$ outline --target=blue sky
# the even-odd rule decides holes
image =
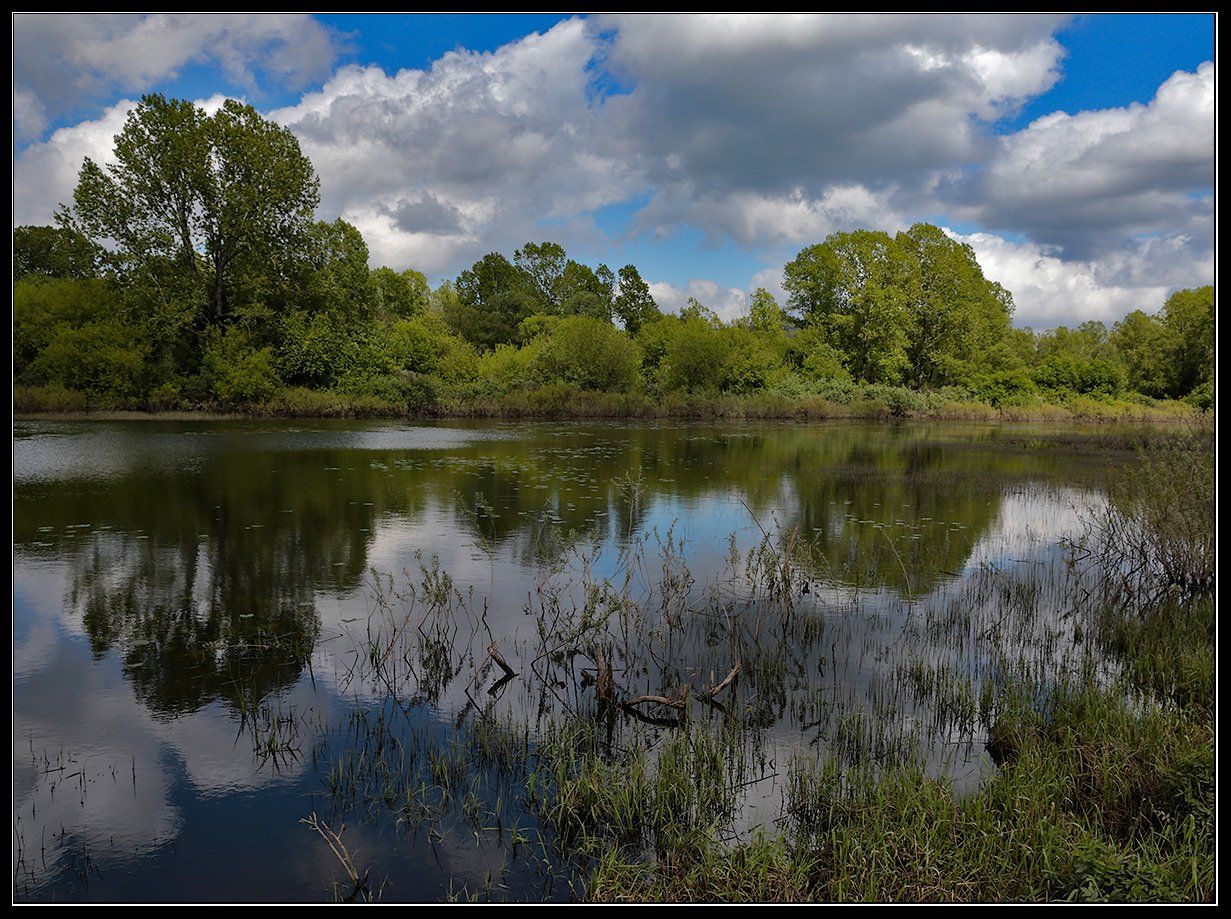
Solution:
[[[82,155],[103,158],[130,102],[149,90],[199,100],[238,95],[293,129],[319,169],[325,217],[343,216],[364,230],[376,262],[423,269],[436,279],[451,276],[486,250],[510,251],[525,239],[557,238],[584,261],[637,264],[667,307],[693,295],[731,316],[754,286],[777,288],[782,263],[829,232],[863,226],[896,230],[922,219],[941,224],[972,243],[986,271],[1015,292],[1018,322],[1045,326],[1091,318],[1113,321],[1130,308],[1156,309],[1169,289],[1213,281],[1213,15],[1112,15],[951,18],[707,19],[636,17],[589,21],[554,15],[393,15],[138,17],[20,15],[14,20],[15,208],[18,222],[44,221],[69,191]]]

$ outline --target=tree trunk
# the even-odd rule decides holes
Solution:
[[[220,323],[224,315],[225,307],[223,280],[223,271],[221,263],[215,266],[213,291],[211,296],[212,312],[212,319],[214,323]]]

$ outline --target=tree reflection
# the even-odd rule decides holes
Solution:
[[[118,475],[15,485],[14,543],[25,552],[66,559],[71,567],[69,609],[80,619],[95,655],[117,654],[138,695],[153,712],[170,717],[219,700],[239,710],[301,677],[318,636],[317,593],[346,594],[360,587],[376,530],[391,520],[413,525],[433,510],[443,516],[456,539],[479,545],[494,558],[528,567],[552,561],[570,541],[616,542],[643,528],[657,502],[675,501],[687,508],[721,501],[804,536],[814,576],[827,582],[922,594],[962,567],[997,515],[1005,487],[1063,468],[1065,456],[1044,457],[991,444],[978,431],[840,424],[822,426],[706,427],[529,426],[514,436],[432,451],[284,445],[255,449],[234,438],[215,441],[175,468],[153,467],[142,459],[140,431],[130,438],[128,463]]]

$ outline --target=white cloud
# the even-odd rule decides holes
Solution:
[[[1207,61],[1195,73],[1177,72],[1163,83],[1150,104],[1068,114],[1059,111],[1036,120],[1025,129],[1005,137],[972,194],[975,201],[970,214],[985,225],[1028,232],[1038,241],[1063,246],[1068,257],[1085,257],[1111,242],[1118,246],[1123,236],[1168,229],[1201,234],[1208,243],[1213,229],[1210,198],[1198,193],[1212,188],[1214,176],[1214,64]]]
[[[633,87],[607,101],[608,140],[659,190],[645,219],[658,230],[694,220],[696,209],[708,207],[714,219],[706,229],[739,238],[766,225],[765,210],[787,202],[787,234],[834,222],[825,215],[826,198],[851,187],[879,197],[900,184],[926,185],[929,172],[980,159],[989,144],[979,121],[1006,113],[1054,83],[1062,50],[1051,34],[1059,19],[1032,17],[842,16],[628,17],[601,18],[595,28],[615,30],[606,41],[605,65]]]
[[[14,133],[17,140],[24,140],[41,135],[46,128],[48,121],[46,108],[33,92],[23,89],[15,89],[13,96],[13,111]]]
[[[187,65],[218,67],[230,83],[255,94],[264,80],[297,90],[329,74],[339,50],[340,36],[313,18],[305,15],[210,14],[206,15],[77,15],[19,14],[14,19],[14,84],[16,92],[39,104],[37,110],[26,102],[26,111],[65,113],[112,92],[140,93],[180,74]]]
[[[87,156],[99,164],[113,160],[114,138],[121,130],[129,113],[136,105],[135,100],[121,99],[106,109],[97,119],[85,121],[73,126],[58,129],[45,141],[31,144],[19,153],[14,163],[14,225],[50,223],[58,206],[71,201],[83,161]],[[223,95],[216,95],[204,100],[197,100],[195,104],[209,112],[216,111],[226,99]]]
[[[99,118],[56,130],[46,142],[33,144],[20,153],[15,161],[14,204],[14,220],[16,225],[49,223],[57,206],[70,201],[83,160],[88,157],[98,162],[110,160],[113,150],[113,138],[121,130],[128,113],[136,105],[132,100],[122,99],[105,110]]]
[[[1155,313],[1173,288],[1213,281],[1213,261],[1192,261],[1184,250],[1184,240],[1141,240],[1133,250],[1100,260],[1087,261],[1063,260],[1051,249],[1029,241],[1015,242],[990,233],[949,234],[973,247],[986,276],[1012,291],[1015,304],[1014,324],[1046,329],[1059,325],[1073,326],[1090,319],[1112,324],[1134,309]],[[1172,268],[1159,270],[1167,259],[1173,262]]]
[[[746,313],[747,293],[741,288],[723,286],[710,279],[691,279],[684,288],[665,282],[649,282],[650,291],[660,309],[666,312],[678,313],[688,305],[688,301],[691,297],[713,311],[726,322]]]
[[[631,187],[629,170],[606,153],[598,136],[602,107],[590,94],[590,65],[595,46],[583,21],[569,19],[542,35],[536,33],[489,53],[450,51],[426,70],[403,70],[390,76],[378,67],[346,67],[295,106],[275,111],[271,116],[294,130],[322,176],[323,211],[351,220],[368,234],[374,261],[400,265],[412,264],[429,273],[452,272],[486,251],[509,248],[544,235],[541,224],[549,222],[554,238],[592,235],[588,212],[627,197]]]
[[[1000,138],[987,125],[1053,85],[1063,59],[1054,16],[743,17],[608,17],[566,21],[486,53],[454,50],[424,69],[390,74],[375,66],[346,66],[295,104],[270,114],[295,132],[322,177],[322,218],[344,217],[364,232],[375,264],[418,268],[433,276],[450,276],[487,251],[509,251],[527,240],[548,238],[605,255],[613,243],[599,230],[594,213],[604,206],[644,199],[621,244],[670,241],[681,228],[700,228],[707,244],[735,243],[763,264],[776,266],[831,232],[866,227],[896,231],[938,215],[983,229],[971,236],[988,272],[1016,294],[1019,321],[1051,323],[1106,318],[1155,301],[1159,292],[1213,277],[1213,63],[1169,78],[1148,105],[1047,116]],[[232,50],[206,51],[182,19],[152,17],[88,27],[76,21],[56,31],[59,42],[83,44],[82,67],[120,85],[148,81],[203,53],[239,81],[256,74],[248,50],[285,47],[289,58],[262,64],[260,72],[303,73],[304,62],[289,50],[302,21],[260,17],[243,40],[239,20],[202,31]],[[92,120],[61,130],[21,151],[15,166],[18,222],[43,221],[70,193],[83,154],[101,158],[130,103],[122,100]],[[743,305],[741,288],[677,280],[655,292],[671,308],[694,296],[728,316]],[[17,124],[36,132],[42,96],[19,87]],[[138,61],[124,61],[163,36],[170,47]],[[596,92],[596,80],[616,82],[614,93]],[[764,273],[780,296],[780,269]],[[308,28],[305,48],[320,37]]]

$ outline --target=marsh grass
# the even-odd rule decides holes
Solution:
[[[523,607],[529,628],[496,649],[483,600],[460,590],[433,559],[403,579],[373,578],[373,615],[354,639],[361,651],[346,677],[358,701],[346,727],[312,749],[328,767],[329,823],[392,819],[401,832],[434,842],[462,832],[504,854],[503,869],[453,893],[460,899],[506,897],[506,873],[522,864],[544,875],[544,892],[605,901],[1203,901],[1213,897],[1213,574],[1200,574],[1206,538],[1200,522],[1177,521],[1166,502],[1204,509],[1202,494],[1183,498],[1169,481],[1155,494],[1159,463],[1187,464],[1191,487],[1204,488],[1198,448],[1183,444],[1122,472],[1126,498],[1094,518],[1085,538],[1064,560],[1004,566],[986,563],[918,598],[909,590],[909,563],[903,591],[878,595],[817,579],[817,549],[796,527],[758,520],[760,538],[741,551],[733,538],[722,572],[703,584],[690,571],[688,546],[673,528],[625,538],[612,576],[597,577],[597,556],[565,539],[571,558],[546,567]],[[1177,563],[1126,566],[1123,547],[1105,548],[1109,517],[1141,538],[1129,552],[1148,556],[1165,544]],[[459,691],[465,702],[450,728],[430,717],[446,697]],[[640,501],[639,481],[617,483],[625,501]],[[281,732],[277,710],[258,716]]]

